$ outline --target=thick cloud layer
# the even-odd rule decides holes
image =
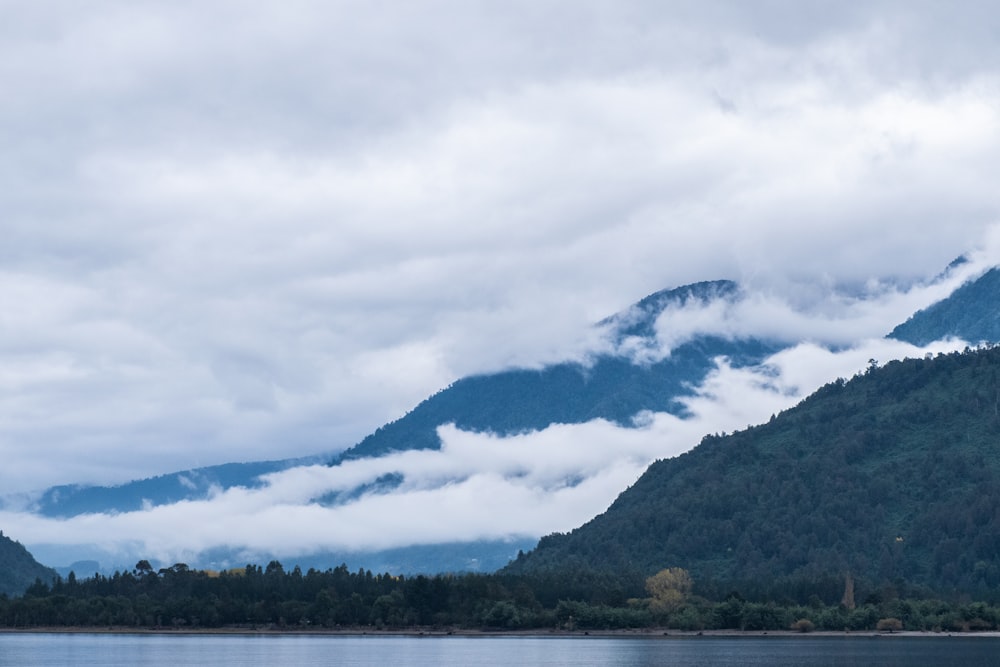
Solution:
[[[969,248],[986,247],[999,207],[994,179],[1000,147],[999,13],[991,3],[965,3],[961,13],[939,3],[883,1],[854,6],[823,2],[513,2],[491,5],[444,0],[417,3],[296,0],[261,7],[221,0],[196,3],[44,0],[2,4],[0,84],[7,93],[0,112],[0,487],[13,492],[72,482],[106,483],[226,461],[280,458],[340,450],[464,374],[580,356],[594,344],[588,325],[657,289],[706,279],[733,278],[755,287],[762,324],[814,331],[810,339],[857,338],[836,312],[809,313],[834,286],[873,294],[929,276]],[[771,318],[783,302],[816,317]],[[874,309],[864,335],[878,337],[882,321]]]

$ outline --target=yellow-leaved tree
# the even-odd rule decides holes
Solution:
[[[692,590],[693,582],[687,570],[677,567],[663,569],[645,580],[645,588],[651,597],[649,608],[655,613],[670,613],[677,610],[684,602]]]

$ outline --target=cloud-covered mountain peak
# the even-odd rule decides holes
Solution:
[[[704,281],[658,291],[643,298],[627,309],[600,321],[599,326],[607,326],[618,341],[631,337],[651,338],[657,335],[657,322],[663,313],[669,310],[680,309],[692,306],[702,306],[721,300],[734,303],[739,297],[742,291],[737,283],[730,280]]]

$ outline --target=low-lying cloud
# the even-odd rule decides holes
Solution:
[[[64,519],[43,518],[27,513],[3,512],[0,518],[7,530],[28,544],[99,550],[122,561],[142,556],[165,562],[198,562],[205,551],[223,547],[252,559],[254,554],[276,554],[288,559],[320,552],[370,551],[419,544],[537,537],[551,532],[572,530],[602,511],[656,459],[674,456],[695,446],[705,434],[734,431],[762,421],[791,406],[822,384],[863,370],[872,358],[885,360],[951,350],[964,345],[958,341],[919,348],[895,341],[874,339],[837,352],[812,344],[801,344],[772,356],[763,368],[731,368],[723,359],[693,396],[684,401],[692,416],[684,420],[665,413],[640,415],[635,428],[625,428],[600,420],[583,424],[555,425],[537,432],[506,437],[460,431],[450,424],[439,427],[443,445],[440,451],[413,450],[375,458],[348,461],[337,466],[303,466],[265,476],[261,488],[219,490],[209,498],[111,515],[93,514]],[[329,501],[389,476],[401,481],[389,491],[369,491],[346,501]]]

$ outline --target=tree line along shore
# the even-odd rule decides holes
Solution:
[[[278,562],[218,572],[191,569],[181,563],[156,571],[144,560],[131,571],[79,579],[74,574],[47,584],[39,580],[20,597],[0,596],[0,627],[8,629],[57,628],[211,631],[490,632],[573,632],[665,629],[690,633],[725,631],[752,632],[993,632],[1000,628],[1000,605],[959,595],[949,597],[905,587],[849,581],[839,602],[821,597],[830,585],[818,586],[802,600],[771,592],[733,590],[718,596],[719,585],[697,586],[684,569],[667,568],[647,578],[581,571],[532,575],[478,574],[402,577],[361,570],[351,573],[345,564],[325,571],[286,569]]]

